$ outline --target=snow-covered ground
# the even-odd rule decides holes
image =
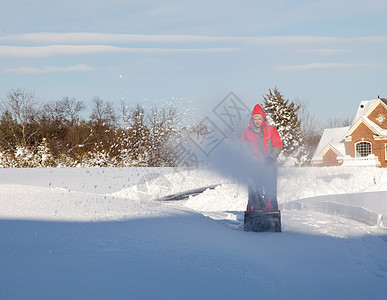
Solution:
[[[216,298],[239,299],[387,299],[387,170],[375,168],[280,168],[278,193],[282,213],[283,233],[256,233],[243,231],[243,213],[247,200],[246,186],[210,171],[166,168],[124,168],[58,169],[0,169],[0,299],[212,299]],[[182,201],[158,201],[161,197],[211,185],[216,187]]]

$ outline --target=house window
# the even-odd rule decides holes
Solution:
[[[366,157],[371,154],[371,143],[367,142],[360,142],[355,145],[356,153],[356,157]]]

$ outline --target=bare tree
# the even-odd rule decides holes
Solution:
[[[51,144],[51,148],[55,154],[57,154],[65,149],[74,149],[77,145],[82,144],[85,138],[84,130],[82,130],[81,122],[79,114],[85,107],[84,103],[73,98],[65,97],[61,100],[59,100],[54,103],[49,103],[44,105],[41,112],[40,125],[44,137],[48,137]]]
[[[150,125],[150,128],[157,130],[157,129],[161,131],[168,131],[172,128],[175,127],[177,120],[177,111],[175,108],[171,108],[168,110],[164,108],[160,109],[156,108],[151,108],[151,112],[148,116],[148,121]]]
[[[75,98],[64,97],[59,103],[59,107],[63,114],[66,120],[73,126],[79,123],[79,113],[86,108],[83,102],[75,99]]]
[[[57,120],[66,121],[73,126],[79,123],[80,118],[79,117],[79,113],[86,108],[82,101],[79,101],[74,98],[65,97],[61,100],[57,101],[54,103],[48,103],[44,105],[43,104],[42,113],[47,119],[52,120]]]
[[[16,133],[18,126],[17,122],[14,119],[10,112],[3,107],[1,107],[0,131],[0,149],[13,149],[16,141],[17,142],[19,141],[19,139],[16,134]]]
[[[174,159],[173,154],[174,152],[169,142],[170,138],[173,134],[177,132],[177,128],[178,116],[177,110],[174,108],[167,109],[165,108],[157,109],[159,108],[152,108],[150,114],[148,114],[147,118],[149,126],[149,147],[150,151],[149,160],[149,164],[152,166],[161,166],[170,164]]]
[[[111,103],[104,100],[98,97],[94,97],[92,101],[93,101],[93,105],[92,112],[90,116],[91,121],[93,125],[99,128],[105,127],[106,128],[111,129],[115,127],[116,120],[116,116],[113,107]]]
[[[11,90],[7,95],[7,100],[5,104],[6,109],[12,116],[16,121],[19,126],[21,133],[21,141],[20,141],[23,145],[27,145],[33,135],[35,135],[37,129],[30,125],[36,122],[38,111],[38,102],[35,96],[32,92],[23,89],[17,88]]]
[[[334,117],[336,118],[331,118],[326,121],[326,126],[324,126],[328,128],[345,127],[351,125],[352,121],[353,118],[349,117],[345,118],[344,119],[339,117]]]
[[[323,129],[320,121],[316,120],[315,116],[310,113],[309,109],[309,105],[307,101],[297,98],[296,97],[295,102],[299,107],[298,115],[300,119],[301,123],[301,128],[305,139],[309,139],[312,138],[317,135],[317,136],[321,136],[321,133]]]
[[[46,121],[63,120],[64,118],[63,111],[59,104],[59,101],[58,101],[54,103],[47,103],[42,106],[41,113],[41,118]]]
[[[119,112],[122,119],[121,121],[122,121],[121,125],[119,125],[121,129],[125,129],[130,119],[130,114],[128,105],[124,99],[121,99],[120,103]]]
[[[309,159],[311,159],[314,152],[321,138],[322,133],[323,129],[322,123],[318,120],[316,120],[315,116],[309,112],[309,105],[307,101],[296,98],[295,102],[299,107],[299,116],[301,123],[301,128],[304,139],[305,146],[308,152]]]

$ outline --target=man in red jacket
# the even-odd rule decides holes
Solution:
[[[254,155],[257,159],[257,168],[260,168],[259,172],[260,176],[252,178],[252,182],[248,184],[249,198],[248,200],[247,211],[265,210],[270,211],[278,210],[277,193],[277,168],[276,159],[282,150],[283,146],[281,139],[278,132],[275,127],[268,124],[266,116],[261,106],[258,103],[254,108],[251,115],[249,126],[242,133],[241,139],[244,144],[253,151]],[[266,205],[263,207],[263,202]]]

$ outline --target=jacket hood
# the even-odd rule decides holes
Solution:
[[[259,114],[263,116],[264,117],[264,121],[262,125],[265,126],[267,122],[267,118],[265,113],[261,106],[258,104],[256,104],[253,110],[250,119],[249,126],[252,130],[254,126],[253,117],[254,115]]]

